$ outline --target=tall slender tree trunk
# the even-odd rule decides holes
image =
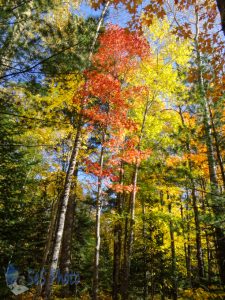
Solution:
[[[146,242],[147,244],[146,233],[146,220],[145,203],[143,199],[142,204],[142,216],[143,220],[142,229],[143,249],[143,264],[144,262],[143,271],[143,276],[144,280],[143,285],[144,283],[143,294],[143,300],[146,300],[148,296],[148,287],[147,268],[147,247]]]
[[[50,222],[47,234],[47,239],[44,250],[41,268],[41,270],[45,270],[47,263],[49,254],[50,254],[53,244],[54,238],[54,234],[56,226],[58,212],[60,201],[60,197],[58,197],[58,199],[52,203],[52,207],[51,211]],[[38,286],[37,284],[35,299],[38,299],[40,296],[42,292],[42,289],[43,287],[41,282],[39,282]]]
[[[198,76],[198,81],[200,94],[202,102],[202,106],[204,114],[203,123],[204,121],[204,127],[206,139],[207,152],[209,172],[210,177],[211,191],[212,207],[214,215],[219,218],[224,212],[223,208],[219,207],[217,198],[219,200],[220,192],[217,178],[216,169],[216,162],[214,156],[214,152],[212,138],[212,129],[210,123],[210,113],[208,100],[206,97],[203,78],[202,73],[202,64],[201,55],[198,44],[198,15],[196,11],[196,31],[195,44],[197,56]],[[225,236],[224,232],[221,227],[215,224],[216,241],[217,245],[216,250],[217,259],[219,270],[221,282],[225,286]]]
[[[101,237],[100,235],[101,215],[101,209],[102,203],[101,199],[102,193],[102,175],[104,159],[104,151],[105,133],[103,133],[101,150],[100,155],[100,173],[98,177],[98,184],[96,200],[96,219],[95,236],[96,240],[95,247],[94,271],[93,284],[93,300],[97,300],[98,299],[99,287],[99,268],[100,248]]]
[[[202,280],[205,276],[204,267],[203,253],[202,249],[201,232],[200,224],[199,219],[199,213],[197,203],[197,199],[196,194],[194,189],[192,189],[192,202],[193,206],[195,223],[196,239],[197,256],[198,268],[199,280],[202,281]]]
[[[225,191],[225,173],[224,168],[223,161],[221,153],[219,144],[218,137],[213,117],[212,112],[209,105],[209,112],[210,118],[212,129],[212,131],[215,143],[215,147],[217,156],[217,158],[219,165],[222,179],[223,183],[223,188]]]
[[[70,270],[71,266],[72,241],[72,235],[74,226],[75,210],[76,191],[77,185],[78,168],[76,167],[74,174],[74,182],[72,187],[73,191],[70,195],[68,202],[68,208],[67,208],[65,224],[64,228],[62,244],[61,248],[60,261],[60,270],[61,274],[68,274]],[[68,296],[71,292],[71,290],[70,292],[71,287],[68,283],[68,285],[66,285],[62,291],[62,297]]]
[[[60,261],[60,269],[62,273],[68,273],[71,265],[71,254],[72,234],[74,221],[75,209],[75,195],[69,196],[68,207],[66,214],[66,220],[63,235],[63,237]]]
[[[199,281],[201,281],[205,274],[204,273],[204,264],[202,247],[201,232],[199,217],[199,213],[195,188],[195,183],[193,177],[192,178],[193,166],[192,162],[189,158],[188,161],[188,167],[190,175],[189,175],[191,186],[192,203],[193,207],[195,224],[195,229],[196,247],[197,253],[196,258],[197,256],[198,267]],[[188,154],[190,155],[191,153],[191,149],[188,134],[186,136],[186,149]],[[182,122],[183,127],[185,127],[185,122],[182,113],[181,108],[179,108],[179,112]]]
[[[45,295],[46,299],[49,299],[51,293],[51,289],[54,279],[58,265],[59,257],[62,241],[66,215],[69,198],[73,175],[75,170],[75,167],[80,146],[81,140],[81,133],[82,127],[81,123],[82,119],[82,116],[80,116],[79,124],[78,125],[77,132],[70,160],[70,162],[67,173],[66,177],[64,190],[62,198],[62,204],[59,216],[58,227],[57,225],[55,244],[54,242],[52,257],[49,270],[49,275],[46,284],[45,291]]]
[[[134,238],[135,213],[135,205],[136,199],[137,183],[138,175],[139,163],[138,158],[136,158],[133,175],[132,184],[133,186],[132,191],[130,197],[129,210],[130,214],[129,225],[129,229],[127,228],[128,232],[127,237],[127,246],[124,248],[126,252],[124,256],[124,269],[123,290],[123,300],[128,299],[129,280],[130,272],[130,266],[132,253],[132,249]],[[146,102],[145,109],[143,113],[143,116],[139,138],[139,142],[137,148],[140,152],[141,147],[141,143],[143,138],[146,122],[147,115],[150,107],[155,98],[155,94],[150,102],[149,95]]]
[[[207,253],[207,268],[206,270],[208,282],[209,286],[212,282],[212,271],[213,259],[212,250],[210,246],[210,234],[208,229],[206,229],[205,232],[206,247]],[[202,193],[202,197],[201,195],[202,201],[202,207],[203,213],[206,213],[206,200],[204,196],[205,192],[205,188],[204,181],[202,181],[201,185]],[[211,233],[212,236],[213,232],[213,230]]]
[[[190,248],[190,244],[189,246],[190,240],[190,233],[189,226],[189,222],[187,219],[187,237],[186,239],[185,232],[185,225],[184,227],[185,222],[184,211],[183,206],[181,201],[181,210],[180,208],[181,213],[182,225],[182,229],[184,240],[184,249],[185,257],[187,277],[189,282],[189,286],[191,287],[192,286],[191,273],[191,263]],[[188,191],[187,194],[188,196]]]
[[[173,300],[177,300],[178,295],[177,294],[177,275],[176,258],[175,242],[174,237],[174,231],[172,219],[172,206],[170,202],[168,205],[168,210],[171,215],[170,221],[169,224],[170,237],[171,247],[171,260],[172,278],[172,296]],[[169,199],[169,194],[168,196],[168,201]]]
[[[120,291],[120,286],[121,264],[121,260],[122,240],[122,228],[121,219],[119,219],[114,226],[114,248],[113,269],[113,296],[113,300],[118,300],[120,296],[119,297]],[[122,209],[122,199],[123,195],[122,193],[118,193],[116,205],[116,210],[119,215],[119,217],[121,217]],[[123,169],[123,164],[121,161],[120,178],[120,184],[123,184],[123,172],[122,167]]]
[[[224,213],[224,209],[220,206],[218,201],[220,194],[217,178],[216,169],[216,163],[214,158],[213,147],[210,128],[209,129],[208,116],[208,111],[206,107],[205,112],[205,131],[207,139],[207,152],[209,169],[210,177],[211,189],[212,207],[215,217],[216,217],[220,218]],[[215,229],[216,239],[216,251],[217,259],[219,270],[221,282],[224,286],[225,284],[225,235],[223,229],[216,224],[215,226],[214,224]]]
[[[124,231],[124,235],[123,254],[123,261],[122,280],[122,284],[121,288],[122,298],[124,300],[128,299],[128,281],[129,267],[128,262],[129,264],[128,249],[128,242],[129,220],[129,207],[125,219]]]
[[[58,228],[57,226],[56,237],[55,242],[53,246],[53,251],[50,264],[49,271],[49,275],[46,283],[45,292],[45,298],[48,299],[50,297],[55,274],[58,266],[59,256],[61,246],[62,242],[66,214],[68,203],[71,187],[73,174],[74,174],[78,154],[81,142],[81,137],[83,118],[82,111],[83,113],[84,104],[81,104],[81,110],[78,122],[76,137],[74,141],[72,152],[69,165],[66,176],[64,190],[62,197],[62,205],[59,217]],[[107,1],[102,11],[102,13],[97,26],[96,32],[89,55],[89,64],[90,64],[93,54],[94,49],[99,33],[101,26],[110,3],[110,1]],[[84,103],[84,101],[81,102]]]

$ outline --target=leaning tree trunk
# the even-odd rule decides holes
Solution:
[[[58,226],[57,226],[55,243],[54,243],[53,247],[53,251],[48,276],[45,289],[45,295],[46,299],[49,299],[51,293],[51,289],[54,279],[58,265],[59,256],[62,242],[66,215],[68,203],[72,182],[73,175],[75,170],[75,167],[80,146],[81,140],[82,120],[82,116],[80,116],[79,124],[78,125],[77,132],[70,160],[70,162],[67,173],[65,183],[64,190],[62,198],[62,204],[59,216]]]
[[[45,293],[45,297],[48,299],[51,293],[53,281],[58,265],[59,255],[62,242],[64,226],[65,222],[66,214],[68,203],[71,187],[73,174],[74,174],[76,162],[77,162],[77,158],[80,147],[81,141],[81,135],[83,119],[82,113],[84,104],[82,104],[81,107],[80,117],[79,117],[76,136],[73,146],[72,152],[69,165],[66,176],[64,190],[62,197],[62,205],[59,217],[59,220],[57,229],[55,242],[53,246],[53,252],[49,269],[49,275],[46,284]],[[96,33],[94,38],[89,56],[89,65],[93,55],[94,48],[99,34],[99,31],[110,3],[110,1],[107,1],[105,6],[103,10],[97,26]],[[84,101],[81,102],[84,103]]]
[[[60,261],[60,271],[62,275],[68,274],[70,270],[71,264],[72,242],[72,237],[74,225],[75,210],[76,192],[77,184],[78,168],[76,167],[74,175],[74,180],[73,187],[72,188],[74,192],[72,193],[71,194],[68,201],[68,205],[66,214],[66,218],[64,228],[62,244],[61,248]],[[68,296],[71,292],[71,290],[70,292],[71,286],[68,284],[63,288],[62,293],[62,297]]]
[[[57,217],[60,203],[60,198],[59,196],[57,200],[52,203],[51,214],[50,218],[50,222],[47,234],[47,240],[45,244],[44,250],[41,267],[41,270],[45,270],[46,264],[47,266],[48,257],[51,252],[54,241],[54,234],[56,226],[57,221]],[[43,286],[42,287],[42,282],[39,282],[36,289],[36,294],[34,298],[35,300],[38,299],[39,299],[40,295],[41,295]]]

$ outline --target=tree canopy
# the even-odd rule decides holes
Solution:
[[[0,227],[0,299],[111,299],[115,300],[144,299],[225,299],[225,120],[225,100],[225,1],[216,0],[104,1],[15,0],[11,1],[0,1]]]

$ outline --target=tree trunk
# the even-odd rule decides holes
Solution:
[[[58,265],[59,255],[61,247],[66,216],[67,208],[69,199],[72,180],[74,172],[81,141],[81,131],[82,127],[81,123],[82,119],[82,116],[80,116],[79,124],[78,125],[77,132],[70,160],[70,162],[67,173],[66,177],[64,190],[62,198],[62,204],[59,217],[59,220],[56,232],[56,238],[54,243],[53,248],[52,258],[50,263],[49,274],[46,284],[45,291],[45,295],[46,299],[49,299],[51,293],[51,289],[54,279]]]
[[[172,218],[172,206],[170,202],[168,205],[168,210],[171,215],[171,218],[169,224],[170,235],[171,245],[171,260],[172,278],[172,298],[173,300],[177,300],[177,276],[176,259],[175,241],[174,238],[174,232]],[[168,198],[169,200],[169,195]]]
[[[202,249],[201,232],[200,224],[199,219],[199,213],[197,203],[197,199],[194,188],[193,190],[192,188],[192,201],[194,213],[195,226],[196,234],[196,242],[197,254],[198,270],[199,278],[200,282],[201,282],[205,275],[204,268],[203,253]]]
[[[217,0],[217,5],[220,13],[221,19],[221,21],[222,29],[225,36],[225,1],[223,0]]]
[[[69,166],[67,171],[64,190],[62,198],[62,205],[60,213],[58,226],[56,234],[56,238],[55,242],[53,246],[53,252],[49,269],[49,275],[46,283],[45,296],[48,300],[51,294],[52,286],[54,279],[55,273],[57,269],[58,265],[59,256],[62,240],[66,214],[67,208],[70,192],[72,181],[73,174],[74,172],[81,141],[82,122],[83,120],[82,112],[84,107],[84,101],[82,101],[81,108],[80,116],[78,122],[76,137],[74,142],[71,156]],[[94,48],[99,34],[99,31],[110,3],[110,1],[107,1],[104,7],[100,18],[98,24],[96,31],[95,37],[94,37],[92,45],[89,56],[89,65],[93,55]]]
[[[52,207],[51,212],[50,222],[47,234],[47,241],[45,245],[43,258],[41,268],[41,270],[45,270],[45,268],[47,264],[48,257],[52,249],[54,238],[54,234],[56,226],[57,221],[57,217],[60,203],[60,196],[57,200],[52,203]],[[40,296],[42,292],[42,289],[43,287],[41,282],[39,282],[38,286],[37,284],[35,299],[38,299]]]
[[[130,264],[132,253],[132,249],[134,238],[135,213],[135,209],[136,195],[137,185],[139,162],[137,158],[136,157],[132,182],[133,187],[132,190],[130,198],[129,209],[130,214],[128,235],[127,242],[127,247],[124,248],[126,251],[124,258],[125,259],[124,264],[124,269],[123,290],[123,298],[124,300],[128,298],[129,279],[130,273]],[[143,138],[146,122],[147,115],[151,104],[154,100],[155,98],[155,94],[150,102],[149,95],[146,102],[145,109],[143,113],[143,117],[140,134],[139,137],[139,141],[137,146],[137,150],[140,151],[141,147],[141,143]]]
[[[142,216],[143,220],[142,229],[142,236],[144,244],[143,247],[143,261],[144,265],[143,270],[144,280],[143,285],[144,283],[143,294],[143,300],[146,300],[148,296],[148,286],[147,269],[147,247],[146,242],[147,244],[146,233],[146,225],[145,208],[145,204],[143,199],[142,204]]]
[[[100,163],[99,161],[100,167],[100,173],[98,177],[98,184],[96,200],[96,221],[95,236],[96,240],[95,249],[94,272],[93,283],[93,300],[97,300],[98,299],[99,285],[99,265],[100,249],[101,235],[100,237],[101,208],[102,182],[102,175],[104,159],[104,151],[105,133],[103,133],[101,150],[100,155]]]
[[[72,236],[74,224],[75,210],[76,191],[77,183],[78,168],[76,167],[74,174],[74,179],[75,181],[72,188],[74,191],[74,193],[70,195],[68,202],[68,208],[67,208],[65,224],[64,228],[62,244],[61,250],[60,261],[60,271],[62,275],[68,274],[70,270],[71,266],[71,262],[72,242]],[[68,296],[71,292],[70,291],[71,285],[70,287],[68,283],[64,288],[62,292],[62,297]]]
[[[203,123],[204,121],[204,127],[206,139],[207,152],[209,172],[210,176],[211,191],[212,207],[214,216],[219,218],[224,213],[224,209],[218,206],[217,200],[220,195],[216,171],[216,162],[214,156],[214,152],[212,138],[212,132],[210,124],[210,114],[208,100],[206,97],[203,78],[202,73],[202,65],[201,54],[199,50],[198,43],[198,16],[196,12],[196,34],[195,43],[197,55],[198,77],[199,89],[202,102],[202,106],[204,114]],[[216,251],[217,259],[220,275],[221,283],[225,286],[225,236],[224,231],[217,225],[213,225],[215,226],[216,240],[217,244]]]
[[[122,228],[121,219],[117,220],[115,225],[114,228],[114,248],[113,269],[113,296],[113,300],[118,300],[120,296],[119,297],[120,291],[120,285],[121,265],[121,260],[122,240]],[[118,193],[116,206],[116,210],[120,218],[122,211],[122,197],[123,197],[122,193]],[[122,171],[123,165],[121,161],[120,180],[120,184],[123,184],[123,173]]]
[[[220,167],[221,175],[223,183],[223,187],[225,191],[225,175],[223,161],[221,153],[219,144],[218,139],[217,133],[213,118],[212,112],[209,105],[209,114],[212,127],[212,131],[215,142],[215,146],[217,157],[218,162]]]
[[[204,277],[204,265],[202,247],[201,235],[201,231],[199,219],[199,213],[197,203],[197,199],[195,189],[195,185],[193,177],[192,178],[193,165],[192,161],[188,158],[188,167],[190,175],[189,176],[190,181],[191,185],[192,203],[194,212],[194,216],[196,233],[195,235],[196,239],[197,257],[198,267],[199,281],[201,281]],[[191,149],[188,135],[187,133],[185,142],[186,144],[186,149],[189,156],[191,153]],[[183,127],[185,128],[185,122],[182,113],[181,108],[179,108],[179,112],[181,119]]]
[[[187,220],[187,239],[185,236],[185,230],[184,223],[185,225],[184,210],[182,205],[182,201],[181,203],[181,207],[180,212],[181,210],[182,227],[182,231],[184,239],[184,246],[185,260],[186,264],[187,276],[189,283],[190,288],[192,286],[191,273],[191,262],[190,247],[189,242],[190,244],[190,231],[189,220]],[[188,196],[188,191],[187,194]],[[188,219],[188,216],[187,217]]]

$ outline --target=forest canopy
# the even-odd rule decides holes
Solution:
[[[0,0],[0,265],[0,299],[90,299],[97,300],[162,299],[225,299],[225,47],[225,2],[221,0],[173,0],[129,1],[21,0]]]

